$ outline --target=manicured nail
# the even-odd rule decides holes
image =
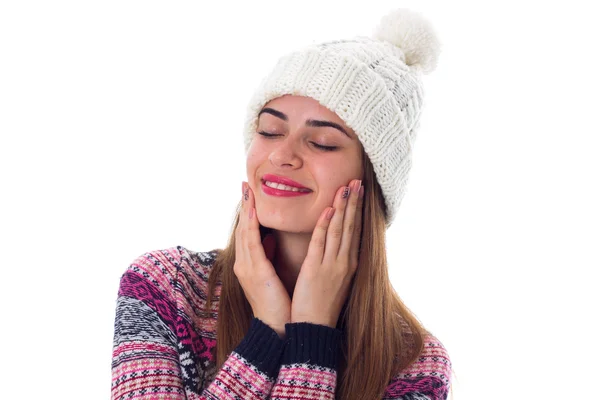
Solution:
[[[360,181],[359,179],[355,185],[356,192],[359,193],[362,183],[361,179]]]
[[[327,212],[326,217],[328,220],[331,219],[335,211],[335,208],[332,208]]]
[[[343,192],[342,197],[344,199],[348,197],[350,192],[350,188],[349,187],[345,187]]]
[[[247,201],[249,197],[249,192],[248,194],[249,189],[245,183],[244,198],[244,200]]]

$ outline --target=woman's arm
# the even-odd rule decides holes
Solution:
[[[336,385],[338,361],[341,343],[342,331],[331,327],[303,322],[286,324],[286,344],[282,359],[282,364],[274,386],[271,392],[271,399],[334,399]]]
[[[337,375],[337,364],[341,335],[341,331],[329,327],[304,323],[285,325],[288,339],[282,360],[282,365],[271,394],[271,399],[334,399]],[[451,364],[447,351],[435,337],[429,335],[425,339],[424,350],[416,361],[391,380],[385,392],[383,400],[447,400],[450,388]]]
[[[280,359],[285,343],[274,330],[257,319],[253,320],[250,330],[239,345],[230,355],[209,386],[199,394],[184,382],[191,382],[188,373],[191,367],[182,368],[183,364],[192,362],[186,345],[178,339],[178,313],[174,292],[177,279],[176,267],[158,259],[163,253],[154,252],[138,258],[122,277],[117,301],[113,350],[111,399],[167,399],[178,400],[251,398],[256,399],[267,399],[278,372]],[[193,365],[191,369],[202,367]]]

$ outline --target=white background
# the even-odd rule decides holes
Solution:
[[[388,237],[389,260],[394,286],[404,301],[449,350],[455,373],[453,380],[455,400],[598,398],[598,280],[593,278],[600,265],[600,162],[598,29],[597,14],[583,2],[379,1],[218,2],[182,1],[13,1],[0,2],[0,138],[2,282],[1,296],[2,398],[108,399],[110,395],[110,370],[115,303],[120,276],[134,258],[148,251],[181,245],[200,252],[224,247],[245,176],[242,128],[246,104],[261,78],[285,52],[313,42],[370,34],[381,16],[397,6],[420,11],[432,22],[444,47],[436,71],[424,77],[426,99],[407,192]]]

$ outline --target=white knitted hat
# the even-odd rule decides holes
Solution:
[[[257,129],[258,114],[267,102],[275,98],[288,94],[310,97],[337,114],[356,133],[373,165],[377,180],[382,189],[386,206],[386,228],[392,224],[403,196],[412,162],[412,147],[417,133],[424,95],[421,76],[435,70],[441,45],[429,22],[417,13],[407,9],[396,9],[384,16],[373,33],[373,38],[358,36],[353,39],[332,41],[311,45],[283,56],[268,76],[264,78],[249,103],[244,131],[244,143],[246,155]]]

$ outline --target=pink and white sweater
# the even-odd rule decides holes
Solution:
[[[207,296],[209,273],[218,251],[196,252],[179,246],[150,252],[137,258],[122,276],[117,300],[112,367],[112,399],[169,399],[173,400],[222,399],[335,399],[338,360],[343,331],[325,326],[306,323],[286,324],[286,337],[282,340],[274,330],[257,318],[253,319],[249,331],[225,362],[221,369],[217,370],[211,350],[216,346],[216,326],[220,286],[216,290],[216,295],[209,314],[204,312]],[[423,400],[436,400],[447,399],[450,383],[451,363],[445,348],[434,336],[427,336],[423,353],[420,358],[390,381],[383,399]]]

